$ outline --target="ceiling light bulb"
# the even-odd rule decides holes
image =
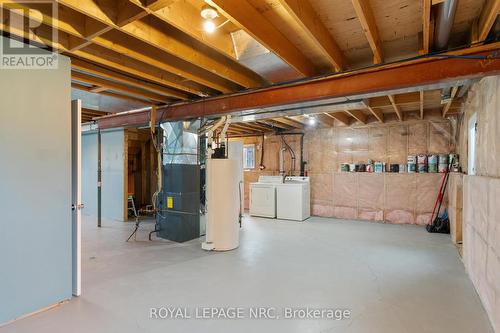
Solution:
[[[211,20],[205,20],[204,24],[203,25],[204,30],[209,33],[213,33],[216,29],[216,27],[215,23]]]
[[[308,120],[308,124],[312,126],[314,126],[316,123],[316,118],[314,117],[309,117]]]

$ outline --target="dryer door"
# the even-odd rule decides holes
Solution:
[[[276,217],[276,191],[274,185],[254,184],[250,184],[250,215],[255,216],[274,218]]]

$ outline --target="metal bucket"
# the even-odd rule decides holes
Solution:
[[[408,155],[407,162],[409,164],[416,164],[417,162],[417,157],[414,155]]]
[[[439,162],[438,162],[441,166],[441,164],[446,165],[448,165],[448,156],[449,158],[448,154],[440,154],[439,157]]]
[[[427,164],[427,155],[423,154],[417,156],[417,163],[420,164]]]
[[[438,169],[439,172],[442,173],[446,172],[448,169],[448,164],[439,164]]]
[[[420,173],[427,173],[428,169],[427,168],[427,164],[418,164],[417,169],[419,174]]]
[[[438,162],[438,155],[435,155],[433,154],[428,156],[428,162],[429,166],[431,164],[436,164],[437,166]]]

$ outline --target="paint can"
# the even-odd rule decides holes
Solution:
[[[439,157],[439,162],[438,162],[441,166],[441,164],[446,165],[448,165],[448,156],[449,158],[448,154],[440,154]]]
[[[429,163],[428,166],[428,172],[431,173],[437,173],[438,171],[438,164],[434,163]]]
[[[383,171],[383,163],[381,162],[375,162],[374,167],[374,172],[377,173],[382,173]]]
[[[454,167],[459,165],[459,158],[458,154],[452,153],[450,153],[449,156],[449,161]]]
[[[417,167],[418,173],[427,173],[427,164],[421,164],[419,163]]]
[[[373,164],[367,164],[366,167],[366,172],[370,173],[374,172],[374,168]]]
[[[408,155],[407,162],[409,164],[416,164],[417,162],[417,157],[414,155]]]
[[[355,168],[355,164],[349,164],[349,171],[351,172],[355,172],[356,171]]]
[[[421,154],[417,156],[417,164],[427,164],[427,155],[423,154]]]
[[[438,162],[438,155],[433,154],[428,156],[428,162],[429,166],[431,164],[436,164],[437,166]]]
[[[416,164],[414,163],[408,163],[407,167],[408,173],[415,173],[416,171]]]
[[[341,172],[349,172],[350,168],[349,169],[349,164],[347,163],[342,163],[341,166]]]
[[[406,171],[406,165],[404,164],[399,164],[399,173],[405,173]]]
[[[448,168],[448,164],[439,164],[438,166],[438,170],[440,173],[444,173],[447,172]]]
[[[358,172],[366,172],[366,165],[361,163],[358,165]]]
[[[390,172],[394,173],[398,173],[399,171],[399,164],[390,164]]]

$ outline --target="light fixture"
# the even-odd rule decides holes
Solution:
[[[212,33],[216,30],[216,26],[212,19],[206,19],[203,24],[203,28],[205,32],[210,33]]]
[[[213,7],[208,5],[206,5],[202,7],[200,14],[201,16],[204,20],[203,27],[204,31],[208,32],[209,33],[213,33],[216,29],[217,28],[215,22],[214,24],[214,19],[216,19],[219,15],[216,8]]]
[[[201,10],[201,14],[202,18],[210,20],[212,20],[218,17],[219,16],[216,8],[213,7],[209,5],[204,5]]]
[[[308,123],[310,126],[314,126],[316,123],[316,118],[313,116],[309,116],[308,119]]]

